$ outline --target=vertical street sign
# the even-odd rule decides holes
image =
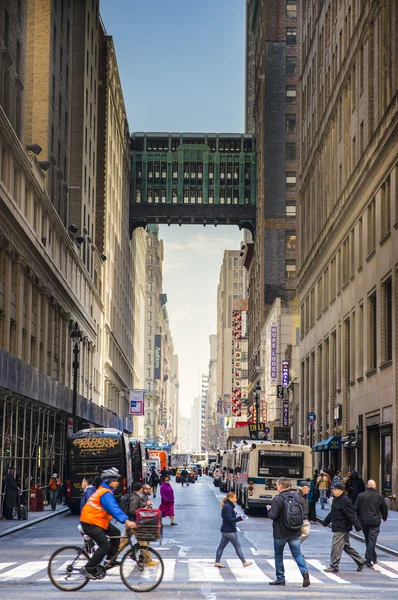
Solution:
[[[271,327],[271,362],[270,366],[271,372],[271,383],[276,385],[277,375],[277,325],[273,324]]]
[[[282,418],[282,426],[287,427],[289,426],[289,400],[285,399],[284,401],[283,399]]]
[[[283,386],[281,385],[277,385],[277,399],[283,399]]]
[[[287,387],[289,384],[289,361],[285,360],[283,361],[282,362],[282,385],[283,387]]]

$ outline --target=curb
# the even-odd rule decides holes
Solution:
[[[387,547],[381,544],[377,543],[376,544],[376,548],[383,552],[390,554],[394,556],[398,557],[398,551]],[[364,537],[353,532],[350,532],[349,536],[358,541],[365,543],[365,539]],[[317,516],[317,522],[321,524],[323,523],[323,519]]]
[[[51,518],[69,511],[68,507],[63,508],[56,511],[46,513],[41,516],[34,519],[21,522],[19,524],[4,531],[0,532],[0,538],[16,533],[24,529],[36,524],[44,521]]]

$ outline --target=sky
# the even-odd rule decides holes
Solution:
[[[101,0],[100,9],[107,34],[113,36],[129,124],[131,131],[174,132],[244,132],[244,38],[245,0]],[[180,405],[181,413],[188,415],[193,398],[199,394],[199,376],[208,372],[209,352],[209,335],[216,332],[217,287],[224,249],[239,249],[242,234],[237,227],[186,226],[160,227],[160,234],[165,246],[164,277],[164,291],[168,297],[167,308],[176,352],[179,357]]]

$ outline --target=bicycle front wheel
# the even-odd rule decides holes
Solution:
[[[85,566],[88,560],[88,555],[81,547],[75,546],[64,546],[55,551],[49,560],[48,569],[48,574],[50,579],[54,586],[63,591],[76,591],[81,589],[90,581],[84,575],[80,573],[80,569]]]
[[[159,585],[163,578],[164,570],[164,565],[160,554],[155,550],[148,546],[140,546],[133,549],[129,549],[123,557],[120,569],[121,578],[124,584],[131,590],[137,592],[148,592],[154,589]]]

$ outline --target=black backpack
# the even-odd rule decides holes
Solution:
[[[303,518],[303,507],[298,498],[294,493],[289,493],[288,495],[283,497],[284,501],[284,524],[286,528],[293,530],[300,530],[302,527],[304,519]]]

